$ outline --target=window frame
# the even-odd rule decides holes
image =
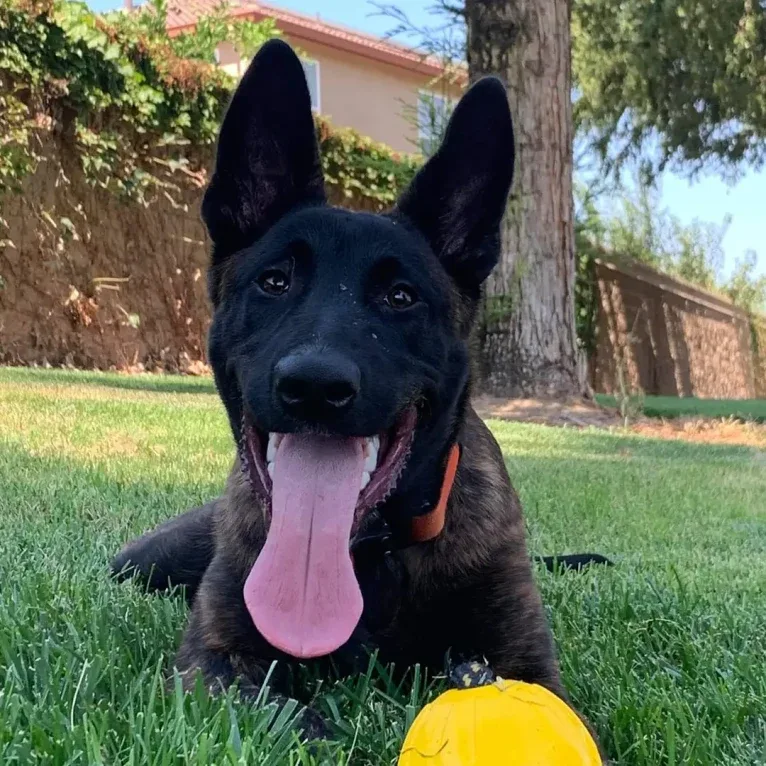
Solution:
[[[306,71],[306,66],[307,64],[313,67],[315,72],[316,88],[316,97],[317,103],[315,106],[312,102],[312,111],[319,114],[321,110],[321,70],[320,63],[317,59],[306,57],[301,57],[300,60],[304,70],[304,74],[308,83],[308,75]],[[309,84],[309,93],[311,96],[311,88]]]
[[[428,146],[429,154],[435,147],[428,145],[431,143],[439,140],[442,134],[434,135],[433,130],[434,126],[430,125],[426,126],[421,123],[421,107],[424,97],[441,102],[442,106],[442,118],[445,123],[441,126],[442,130],[446,127],[450,111],[454,106],[456,100],[451,98],[446,94],[427,89],[419,89],[417,93],[418,97],[416,110],[417,118],[418,142],[421,147]]]

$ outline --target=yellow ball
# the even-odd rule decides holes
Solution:
[[[416,718],[407,735],[400,755],[399,766],[602,766],[598,748],[583,723],[565,703],[548,690],[538,685],[499,680],[491,685],[447,691],[424,708]]]

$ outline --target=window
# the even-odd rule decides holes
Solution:
[[[419,148],[426,156],[433,154],[438,147],[444,132],[453,107],[452,100],[443,95],[422,90],[419,94],[417,112]]]
[[[311,100],[312,109],[316,112],[320,112],[320,92],[319,69],[319,61],[303,59],[302,63],[307,82]]]

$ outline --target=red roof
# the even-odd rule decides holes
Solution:
[[[433,77],[443,73],[443,67],[437,59],[425,56],[416,50],[405,46],[315,18],[274,6],[250,0],[232,0],[229,4],[229,16],[244,17],[257,21],[272,17],[282,32],[292,39],[312,41],[404,68],[425,75]],[[221,0],[172,0],[168,3],[167,26],[171,35],[193,27],[201,16],[208,15],[220,5]]]

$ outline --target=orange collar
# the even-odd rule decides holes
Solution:
[[[430,512],[413,518],[411,524],[411,539],[415,542],[425,542],[433,539],[439,535],[445,526],[446,511],[449,498],[454,482],[460,458],[460,448],[458,444],[454,444],[450,450],[444,477],[437,505]]]

